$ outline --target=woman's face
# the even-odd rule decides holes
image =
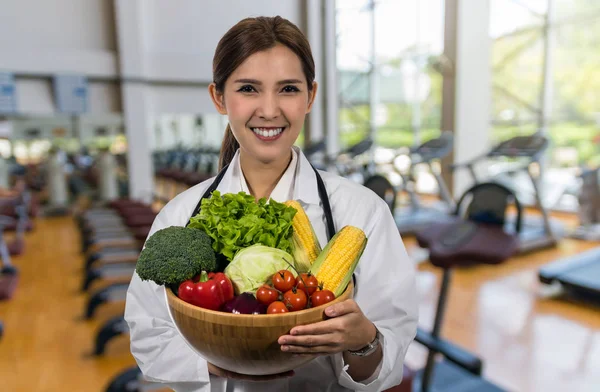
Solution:
[[[306,114],[310,112],[317,86],[313,83],[313,90],[309,91],[300,60],[295,53],[285,46],[279,44],[271,49],[253,54],[244,61],[231,75],[225,83],[223,94],[218,93],[213,83],[209,89],[214,102],[220,113],[228,116],[230,125],[243,153],[265,164],[281,159],[287,159],[291,148],[303,127]]]

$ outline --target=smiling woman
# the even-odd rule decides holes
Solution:
[[[326,320],[304,325],[296,325],[268,345],[279,349],[291,359],[293,355],[315,357],[305,365],[296,367],[290,372],[275,374],[264,364],[250,375],[233,372],[250,372],[212,359],[228,369],[220,368],[190,348],[178,331],[166,306],[164,289],[134,274],[128,290],[125,318],[130,328],[132,352],[145,376],[181,391],[339,391],[359,390],[372,392],[388,390],[401,382],[406,351],[416,332],[415,270],[406,252],[389,208],[385,202],[365,187],[331,173],[316,170],[295,143],[311,110],[317,90],[314,62],[308,40],[294,24],[280,17],[257,17],[243,20],[231,28],[218,43],[213,62],[213,80],[208,89],[217,111],[229,119],[221,150],[219,175],[187,190],[168,203],[158,215],[149,235],[169,226],[185,226],[199,214],[208,212],[207,201],[216,190],[224,194],[248,193],[251,199],[267,203],[293,201],[301,202],[321,246],[327,244],[346,227],[353,226],[365,235],[361,256],[356,256],[355,283],[356,295],[325,308]],[[351,259],[352,252],[332,251],[331,258]],[[343,246],[352,249],[354,239]],[[236,336],[243,346],[250,343]]]

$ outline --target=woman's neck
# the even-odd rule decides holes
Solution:
[[[268,199],[289,165],[292,159],[292,152],[290,148],[289,154],[275,161],[266,164],[245,154],[244,150],[240,150],[240,164],[242,172],[248,186],[250,193],[258,200],[264,197]]]

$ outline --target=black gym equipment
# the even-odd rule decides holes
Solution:
[[[566,294],[574,299],[596,304],[600,304],[600,248],[596,248],[570,257],[563,258],[546,265],[539,270],[538,275],[540,282],[550,285],[555,284],[559,285],[562,289],[562,294]]]
[[[129,328],[123,316],[118,316],[109,320],[102,325],[98,331],[96,335],[95,342],[95,346],[93,354],[95,356],[102,356],[105,352],[107,346],[112,339],[125,335],[129,333]]]
[[[395,164],[393,165],[395,170],[402,178],[401,188],[397,190],[383,174],[377,174],[366,179],[364,185],[384,199],[393,212],[399,232],[403,235],[413,234],[435,223],[450,221],[455,204],[445,183],[440,173],[434,169],[433,163],[446,157],[453,151],[453,135],[449,132],[443,132],[440,137],[432,139],[416,147],[409,150],[408,154],[411,162],[407,173],[398,170]],[[434,176],[438,185],[440,204],[426,206],[420,201],[416,193],[416,177],[415,170],[416,166],[426,164]],[[396,207],[396,198],[399,191],[407,192],[410,202],[406,207]],[[399,157],[395,156],[394,161]]]
[[[117,282],[108,285],[98,290],[90,295],[85,308],[84,318],[88,320],[93,318],[98,307],[108,303],[121,302],[125,301],[128,287],[129,287],[129,282]]]
[[[149,382],[144,380],[140,369],[136,365],[120,373],[114,377],[105,390],[105,392],[149,392],[164,389],[164,385]]]
[[[452,165],[452,169],[466,168],[476,184],[480,182],[475,169],[475,164],[482,161],[488,161],[494,159],[525,160],[525,164],[516,164],[513,169],[503,171],[502,175],[509,176],[525,171],[532,182],[535,203],[535,207],[541,212],[541,217],[529,216],[524,217],[522,230],[519,235],[519,253],[525,253],[548,248],[556,246],[563,229],[561,224],[550,220],[547,210],[543,204],[538,176],[534,174],[534,166],[538,165],[541,158],[549,144],[547,138],[540,134],[514,137],[498,144],[485,154],[467,162]],[[515,226],[507,219],[507,230]],[[498,178],[493,181],[502,182]],[[511,186],[507,182],[506,186]]]
[[[505,186],[495,183],[480,183],[467,190],[459,200],[454,213],[455,221],[437,224],[417,233],[416,237],[420,246],[429,249],[429,259],[432,264],[443,269],[443,275],[433,327],[431,332],[418,331],[416,341],[426,346],[429,350],[425,368],[418,372],[415,377],[416,390],[424,392],[455,391],[472,391],[497,392],[502,390],[481,377],[483,364],[481,360],[444,340],[440,335],[453,268],[466,265],[489,264],[500,264],[518,252],[519,236],[522,226],[522,208],[515,194]],[[517,211],[512,230],[506,230],[507,218],[507,209],[512,205]],[[436,363],[435,356],[441,353],[445,360]]]
[[[10,251],[4,239],[4,227],[13,223],[14,219],[6,216],[0,216],[0,254],[2,267],[0,270],[0,300],[6,300],[12,298],[18,284],[19,277],[18,270],[12,265]]]

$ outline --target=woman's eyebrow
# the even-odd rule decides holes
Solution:
[[[238,79],[233,82],[235,83],[244,83],[251,84],[260,85],[264,84],[260,81],[255,79]],[[276,82],[278,85],[289,84],[303,84],[302,80],[296,79],[287,79]]]

